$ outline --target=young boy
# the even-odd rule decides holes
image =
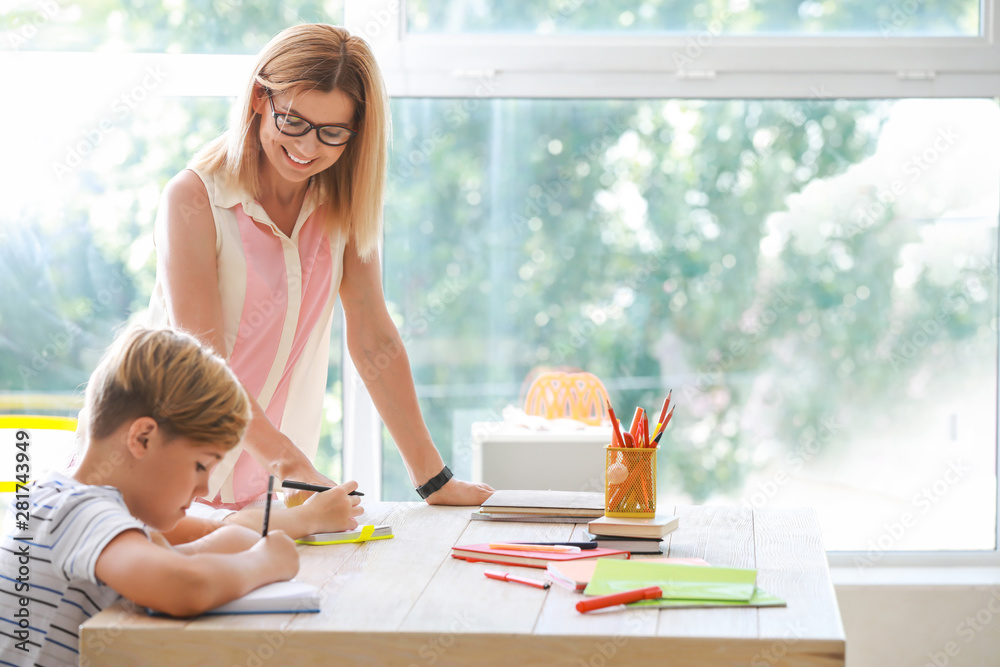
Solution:
[[[252,413],[244,390],[224,361],[187,334],[169,330],[133,329],[121,336],[106,353],[88,383],[85,406],[88,417],[88,448],[72,478],[56,472],[29,486],[29,511],[17,516],[16,503],[10,504],[0,549],[0,665],[77,664],[79,625],[120,597],[177,616],[197,615],[270,582],[289,579],[298,572],[298,556],[293,540],[274,523],[266,538],[244,526],[228,525],[190,543],[171,548],[158,533],[174,530],[194,498],[207,493],[209,476],[222,456],[240,441]],[[334,496],[340,501],[325,522],[346,526],[359,510],[347,496],[349,486],[336,493],[324,492],[309,504],[327,508]]]

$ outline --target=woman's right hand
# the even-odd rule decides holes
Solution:
[[[293,453],[297,454],[293,460],[285,462],[276,466],[275,474],[279,480],[290,480],[332,487],[337,487],[336,483],[317,471],[304,454],[296,448]],[[285,505],[290,508],[301,505],[312,496],[314,492],[283,489]]]

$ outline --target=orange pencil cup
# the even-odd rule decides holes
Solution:
[[[608,445],[606,449],[605,496],[605,512],[606,516],[642,518],[655,516],[656,504],[656,448],[625,448]]]

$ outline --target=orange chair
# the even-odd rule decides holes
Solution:
[[[549,419],[562,418],[572,418],[591,425],[599,425],[609,418],[607,408],[609,401],[607,392],[602,382],[595,375],[585,372],[572,372],[550,371],[542,373],[533,380],[526,394],[524,410],[527,414],[541,416]]]

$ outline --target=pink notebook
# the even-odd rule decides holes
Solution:
[[[500,549],[493,549],[487,544],[462,545],[453,547],[451,552],[453,557],[473,562],[477,561],[504,564],[517,565],[544,569],[552,562],[563,562],[581,560],[595,560],[602,557],[625,559],[629,559],[631,554],[627,551],[608,549],[589,549],[574,553],[531,552]]]

